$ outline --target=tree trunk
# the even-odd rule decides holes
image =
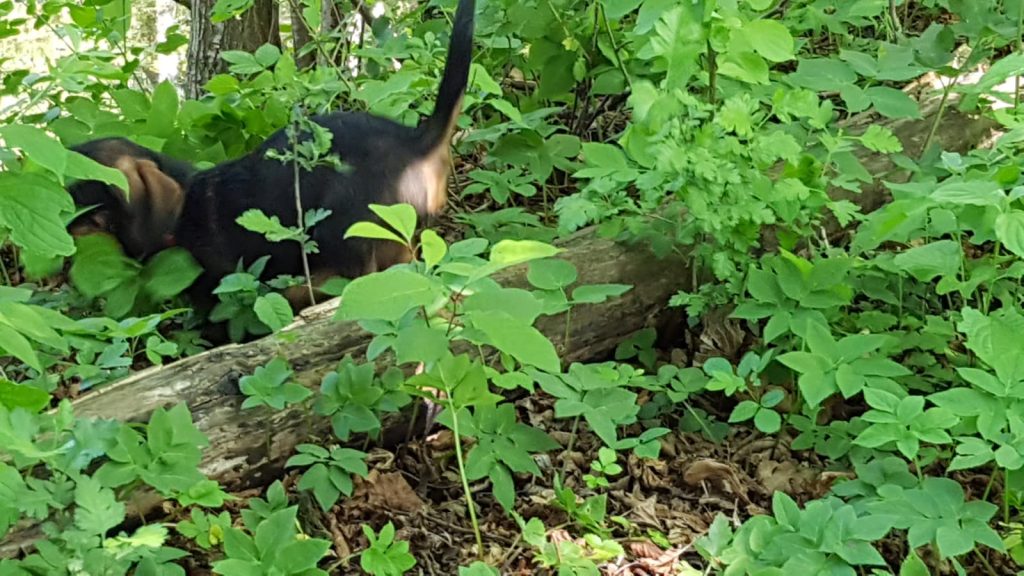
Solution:
[[[289,7],[291,19],[293,50],[294,50],[297,67],[300,69],[308,68],[314,64],[316,60],[316,52],[310,52],[300,55],[301,50],[312,40],[312,34],[301,14],[301,4],[297,1],[289,2]]]
[[[239,17],[217,24],[211,22],[212,9],[217,0],[192,0],[191,4],[191,19],[185,92],[189,99],[199,98],[202,94],[205,83],[216,74],[224,72],[228,64],[219,57],[225,51],[238,50],[253,52],[263,44],[281,45],[279,27],[278,7],[273,0],[255,0],[254,5]]]

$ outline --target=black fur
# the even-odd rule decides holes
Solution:
[[[426,198],[426,191],[439,189],[436,183],[447,181],[449,139],[467,83],[472,53],[475,0],[459,0],[446,63],[433,113],[413,129],[388,119],[361,112],[336,112],[311,119],[333,133],[331,151],[350,169],[340,172],[327,165],[299,172],[303,210],[323,208],[333,212],[310,231],[320,250],[309,257],[311,271],[322,276],[355,277],[401,261],[406,255],[392,254],[389,246],[359,239],[343,240],[344,232],[355,222],[374,218],[367,205],[412,202],[422,217],[437,212],[443,205],[443,197]],[[222,276],[233,271],[240,259],[247,265],[263,255],[271,256],[264,273],[267,279],[281,274],[302,275],[301,249],[296,242],[272,243],[235,223],[238,215],[256,208],[290,226],[297,224],[292,164],[265,157],[268,150],[291,149],[285,130],[280,130],[250,154],[201,172],[193,172],[186,165],[131,143],[135,154],[155,162],[186,191],[174,235],[175,242],[191,252],[206,271],[192,292],[208,295]],[[96,182],[75,184],[71,189],[77,204],[110,204],[113,190]],[[110,166],[104,152],[113,143],[110,138],[81,145],[76,150]],[[116,212],[112,230],[124,242],[120,231],[124,221],[141,215]],[[145,242],[144,252],[157,243]],[[122,145],[128,141],[119,138],[115,144]],[[409,170],[424,165],[424,170]],[[138,258],[149,254],[135,253]]]

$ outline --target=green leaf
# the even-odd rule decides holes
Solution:
[[[912,550],[901,565],[900,569],[899,576],[932,576],[927,566],[921,558]]]
[[[492,247],[489,257],[491,263],[507,267],[533,260],[555,256],[563,250],[546,243],[532,240],[502,240]]]
[[[422,323],[418,323],[412,326],[401,329],[393,344],[398,363],[402,364],[414,361],[428,363],[438,360],[448,351],[448,339],[443,330],[433,328]]]
[[[755,20],[746,23],[741,30],[744,40],[759,54],[768,60],[774,62],[784,62],[794,58],[794,41],[788,29],[781,23],[775,20]]]
[[[427,228],[420,236],[422,257],[427,267],[432,268],[438,264],[443,259],[447,252],[447,245],[443,239],[433,230]]]
[[[45,391],[30,385],[18,384],[5,379],[0,379],[0,406],[4,407],[11,410],[18,408],[23,408],[34,413],[39,411],[46,407],[50,401],[50,395]]]
[[[764,58],[755,52],[728,52],[720,58],[719,71],[722,75],[731,77],[744,82],[761,85],[769,83],[769,67]]]
[[[82,180],[93,180],[112,185],[124,190],[129,188],[125,174],[118,169],[106,166],[82,154],[69,150],[67,156],[66,177]]]
[[[867,148],[876,152],[885,153],[897,153],[902,151],[903,147],[901,142],[888,127],[872,124],[861,137],[861,143]]]
[[[189,252],[181,248],[171,248],[157,253],[147,261],[142,273],[145,292],[155,304],[171,298],[183,292],[187,288],[201,275],[202,269]]]
[[[514,317],[521,323],[532,324],[544,310],[544,303],[532,292],[517,288],[492,287],[483,289],[467,297],[463,305],[463,312],[469,313],[478,311],[483,312],[494,310],[499,310]]]
[[[341,318],[348,320],[382,320],[390,322],[398,321],[411,310],[432,305],[444,295],[444,287],[435,280],[423,276],[409,270],[394,268],[355,279],[344,290],[338,314]]]
[[[146,123],[146,130],[149,135],[164,138],[169,137],[173,134],[178,112],[179,101],[177,91],[173,84],[167,81],[163,81],[155,87],[152,97],[152,105]]]
[[[24,154],[34,162],[54,173],[61,183],[64,179],[68,152],[60,143],[38,128],[31,126],[18,124],[0,127],[0,135],[6,142],[9,147],[21,149]]]
[[[553,345],[539,330],[501,311],[475,311],[466,315],[474,327],[485,334],[489,343],[501,351],[511,355],[523,364],[531,365],[548,372],[557,373],[560,369],[560,361]]]
[[[1024,258],[1024,211],[1018,210],[1013,210],[1009,212],[1001,214],[997,217],[995,224],[995,230],[998,240],[1011,252],[1020,258]]]
[[[0,227],[9,228],[11,241],[28,251],[44,256],[69,256],[74,253],[74,244],[66,228],[62,214],[73,213],[74,206],[70,195],[57,183],[39,174],[0,172]]]
[[[937,187],[930,197],[934,201],[945,204],[981,206],[999,206],[1006,200],[1006,196],[998,184],[991,181],[969,181],[965,182],[953,181],[946,181]]]
[[[623,17],[637,9],[640,5],[642,0],[601,0],[601,4],[604,8],[606,17],[614,21],[622,19]]]
[[[352,237],[387,240],[393,241],[403,245],[407,243],[396,234],[380,225],[372,222],[357,222],[348,228],[344,236],[345,239]]]
[[[736,405],[729,417],[728,422],[732,423],[743,422],[751,419],[756,414],[760,407],[757,403],[750,400],[745,400]]]
[[[632,286],[620,284],[596,284],[580,286],[574,289],[571,296],[574,303],[579,304],[593,304],[602,303],[611,298],[619,296],[632,289]]]
[[[6,325],[0,323],[0,350],[20,360],[37,371],[42,372],[43,368],[39,358],[34,348],[31,344],[22,334]]]
[[[826,358],[822,356],[808,352],[798,351],[781,354],[778,359],[781,363],[799,373],[822,373],[831,369],[831,362]]]
[[[278,216],[268,216],[258,209],[249,209],[236,218],[236,222],[245,229],[263,235],[269,242],[278,242],[293,239],[297,239],[297,231],[289,228],[281,224]]]
[[[707,35],[703,22],[703,7],[694,3],[667,2],[663,3],[646,0],[638,16],[638,29],[647,28],[649,19],[658,18],[654,24],[654,34],[648,35],[650,45],[637,53],[638,57],[646,59],[659,59],[659,69],[666,71],[665,87],[667,90],[684,89],[699,70],[698,58],[702,52]],[[659,18],[656,14],[663,9]]]
[[[975,546],[974,540],[957,526],[945,525],[939,527],[936,531],[936,543],[940,553],[943,558],[950,558],[966,554],[973,550]]]
[[[411,244],[413,235],[416,227],[417,218],[415,209],[410,204],[398,204],[386,206],[382,205],[370,204],[369,208],[404,238],[406,244]]]
[[[788,81],[798,86],[821,92],[831,91],[838,92],[845,86],[856,83],[858,76],[848,64],[839,60],[823,58],[815,59],[801,59],[798,64],[796,72],[792,73],[787,76]]]
[[[98,480],[92,477],[83,476],[78,479],[75,491],[75,526],[89,534],[99,536],[105,535],[107,531],[117,526],[125,519],[125,507],[123,503],[118,502],[112,490],[101,486]]]
[[[924,282],[930,281],[937,276],[953,277],[958,273],[962,252],[961,247],[955,240],[941,240],[924,245],[912,248],[899,254],[893,259],[893,263],[901,270],[910,274],[918,280]]]
[[[881,86],[866,88],[867,95],[874,105],[876,110],[882,115],[893,119],[912,118],[920,118],[921,116],[918,103],[903,91],[893,88]]]
[[[77,239],[78,252],[70,270],[70,277],[75,286],[86,296],[94,298],[107,294],[129,279],[136,277],[140,267],[136,262],[125,256],[116,240],[111,236],[103,234],[91,234]]]
[[[593,166],[599,166],[606,169],[611,168],[628,168],[628,162],[624,153],[620,147],[610,144],[595,142],[586,142],[581,145],[582,155],[586,163]]]
[[[767,434],[773,434],[781,429],[781,416],[776,411],[769,409],[761,409],[756,414],[754,418],[754,423],[757,429]]]
[[[292,309],[288,301],[280,294],[273,292],[258,297],[253,307],[255,313],[258,319],[270,329],[275,332],[283,328],[292,322],[294,318]]]
[[[544,290],[556,290],[564,288],[574,283],[578,276],[576,268],[571,262],[559,259],[543,259],[530,262],[527,274],[527,279],[534,287]]]

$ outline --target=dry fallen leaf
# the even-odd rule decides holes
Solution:
[[[424,507],[424,503],[409,485],[402,474],[397,472],[380,473],[376,470],[371,470],[365,482],[367,504],[372,507],[378,507],[390,510],[412,513],[418,511]]]

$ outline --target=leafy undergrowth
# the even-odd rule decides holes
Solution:
[[[137,263],[110,236],[69,237],[64,225],[78,212],[63,187],[71,180],[94,179],[123,186],[125,177],[66,148],[97,136],[118,135],[203,166],[239,156],[282,127],[302,128],[317,136],[274,157],[296,170],[336,164],[327,137],[306,120],[309,112],[360,108],[413,123],[442,69],[444,19],[426,17],[432,8],[391,6],[352,53],[344,35],[325,30],[314,44],[359,61],[360,77],[349,78],[350,59],[301,70],[301,50],[271,46],[224,54],[228,72],[212,77],[199,100],[184,100],[171,82],[139,85],[143,60],[178,49],[185,36],[125,50],[126,13],[121,1],[28,3],[22,16],[0,1],[0,36],[61,25],[75,41],[45,74],[21,69],[4,76],[0,94],[15,102],[0,113],[0,273],[0,533],[16,543],[25,524],[42,525],[34,546],[0,562],[0,574],[367,574],[752,575],[1007,574],[1024,561],[1024,342],[1024,174],[1019,74],[1024,62],[1024,2],[829,0],[488,2],[478,15],[476,60],[455,145],[459,154],[452,220],[421,230],[409,205],[373,207],[381,221],[337,232],[401,243],[417,256],[412,263],[325,288],[344,297],[337,318],[357,322],[373,337],[365,357],[346,359],[312,389],[295,383],[287,358],[277,358],[240,379],[241,411],[259,420],[280,409],[321,425],[289,458],[280,483],[232,495],[199,471],[208,442],[180,403],[154,412],[147,424],[75,416],[70,402],[142,367],[170,362],[203,350],[203,326],[181,295],[200,272],[190,255],[175,247]],[[622,341],[612,356],[567,366],[536,320],[558,316],[571,339],[574,308],[609,306],[636,286],[585,284],[551,242],[593,223],[603,237],[686,259],[689,272],[665,266],[664,274],[689,281],[667,304],[687,316],[681,340],[643,329]],[[274,337],[294,318],[281,292],[304,278],[264,276],[267,260],[258,258],[221,280],[212,314],[235,340]],[[308,231],[323,221],[323,207],[309,206],[300,226],[251,210],[237,224],[305,252],[317,250]],[[960,153],[940,148],[954,106],[1001,129],[983,148],[959,141]],[[430,435],[384,446],[378,441],[387,422],[409,421],[426,399],[440,409]],[[127,504],[143,488],[159,494],[164,509],[140,519]],[[874,194],[884,187],[883,205],[869,214],[834,191]],[[517,264],[528,267],[523,289],[500,286],[494,275]],[[939,104],[932,118],[903,88],[909,84]],[[233,18],[249,4],[218,1],[218,18]],[[916,124],[916,136],[904,143],[889,127]],[[884,173],[870,173],[867,155],[892,161]],[[319,2],[302,0],[302,18],[319,19]],[[871,122],[853,132],[845,121],[861,114]]]

